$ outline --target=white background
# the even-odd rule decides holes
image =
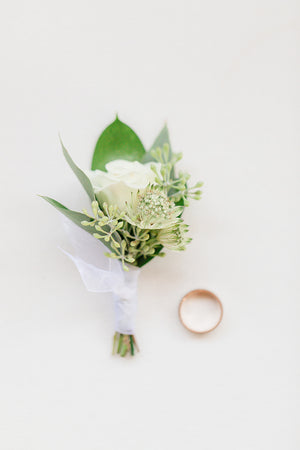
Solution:
[[[158,450],[162,449],[217,450],[297,450],[300,444],[295,431],[299,425],[299,363],[297,348],[299,337],[299,77],[300,17],[296,0],[222,1],[105,1],[30,0],[3,2],[0,23],[1,68],[0,73],[1,222],[0,379],[0,450]],[[192,173],[192,179],[205,181],[203,200],[193,203],[185,216],[194,239],[186,252],[157,259],[144,268],[140,281],[137,336],[142,352],[132,360],[110,356],[114,314],[110,295],[87,294],[73,264],[56,248],[66,242],[58,213],[35,194],[49,195],[72,207],[86,207],[87,199],[62,157],[58,139],[59,131],[76,162],[83,168],[89,167],[94,145],[102,129],[113,120],[116,112],[139,133],[147,149],[167,119],[174,149],[185,153],[181,166]],[[202,287],[214,291],[223,301],[225,312],[223,324],[210,335],[199,337],[189,334],[178,322],[177,309],[181,296],[189,290]]]

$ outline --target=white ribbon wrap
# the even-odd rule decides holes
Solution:
[[[83,282],[87,290],[91,292],[113,292],[115,311],[115,331],[124,334],[134,334],[136,309],[137,305],[137,285],[140,269],[132,266],[129,267],[129,272],[125,272],[120,261],[104,256],[108,250],[103,243],[96,239],[87,232],[71,222],[70,220],[64,219],[64,227],[73,247],[74,253],[72,254],[62,249],[62,250],[75,264],[81,276]]]

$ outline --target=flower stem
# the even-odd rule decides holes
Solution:
[[[119,334],[118,332],[115,332],[113,339],[113,347],[112,354],[114,355],[116,350],[116,346]]]
[[[123,334],[120,334],[119,337],[119,341],[118,346],[117,353],[120,353],[122,345],[122,342]]]
[[[121,347],[121,349],[120,356],[123,357],[125,356],[128,350],[127,346],[124,342],[124,340]]]
[[[131,355],[134,356],[134,347],[133,338],[131,334],[130,336],[130,343],[131,351]]]

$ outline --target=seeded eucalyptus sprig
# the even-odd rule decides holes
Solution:
[[[118,208],[112,205],[108,206],[105,202],[102,206],[103,209],[100,209],[98,202],[96,200],[92,202],[92,209],[94,216],[90,216],[86,210],[83,210],[84,214],[91,220],[85,220],[81,222],[82,225],[88,227],[92,227],[99,232],[94,232],[93,235],[96,239],[103,239],[107,243],[111,241],[115,248],[120,248],[121,238],[118,232],[123,226],[123,222],[120,219],[124,216],[123,212],[118,213]]]
[[[127,263],[135,265],[137,260],[141,257],[153,256],[156,248],[161,245],[157,237],[157,233],[152,230],[142,229],[129,223],[125,219],[125,211],[120,212],[117,206],[109,205],[103,203],[101,208],[96,200],[92,202],[93,217],[85,210],[82,211],[88,220],[81,221],[81,225],[85,227],[90,227],[98,232],[92,233],[95,238],[103,241],[110,246],[111,252],[104,253],[109,257],[120,260],[125,271],[128,271]],[[160,256],[164,255],[162,252]]]
[[[136,260],[137,260],[141,257],[147,258],[146,257],[154,255],[156,248],[160,245],[156,240],[157,234],[152,230],[142,229],[127,222],[125,222],[125,227],[123,231],[123,235],[128,245],[130,255]]]
[[[175,176],[175,164],[182,159],[182,153],[171,153],[169,145],[166,142],[161,149],[161,146],[151,150],[151,154],[154,159],[161,164],[160,170],[153,164],[151,167],[156,176],[155,181],[164,191],[168,197],[176,203],[182,201],[184,206],[189,206],[188,198],[199,200],[201,197],[201,191],[198,189],[204,184],[200,181],[191,187],[188,187],[188,181],[190,178],[190,174],[183,172],[179,172],[178,177]]]
[[[127,271],[129,270],[127,266],[124,264],[127,262],[131,264],[135,262],[135,260],[132,255],[128,252],[128,248],[127,244],[125,240],[121,240],[121,245],[117,246],[116,247],[115,243],[112,244],[112,248],[114,251],[110,253],[106,252],[105,254],[106,256],[111,258],[120,260],[122,264],[124,270]]]
[[[100,206],[96,200],[92,202],[93,217],[85,210],[83,211],[88,220],[80,222],[85,227],[91,227],[97,232],[93,232],[93,236],[97,239],[101,240],[110,245],[111,252],[106,253],[106,256],[120,260],[124,269],[128,270],[126,263],[136,265],[137,260],[153,256],[158,248],[162,246],[174,250],[183,250],[190,239],[186,238],[187,227],[180,217],[183,208],[175,205],[173,201],[169,199],[161,187],[157,186],[148,186],[144,191],[132,196],[130,204],[127,204],[125,211],[120,212],[117,206],[112,205],[108,206],[105,202]],[[159,256],[165,256],[160,251]]]

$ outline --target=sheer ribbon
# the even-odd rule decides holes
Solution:
[[[83,282],[87,290],[91,292],[113,292],[115,315],[115,331],[125,334],[134,334],[136,310],[137,304],[137,286],[140,269],[129,265],[129,272],[124,271],[120,262],[104,255],[108,250],[104,244],[76,225],[69,220],[65,219],[64,224],[65,229],[74,251],[70,253],[63,249],[62,250],[75,264],[81,276]]]

